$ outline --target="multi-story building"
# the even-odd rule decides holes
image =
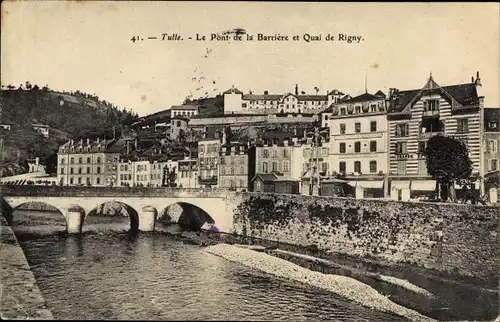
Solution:
[[[198,176],[198,182],[199,186],[217,186],[219,182],[219,158],[221,143],[219,139],[211,138],[206,138],[198,141],[198,158],[197,162]]]
[[[268,114],[291,113],[312,113],[317,114],[325,109],[332,104],[340,100],[345,95],[338,90],[334,90],[325,95],[306,95],[303,91],[300,95],[297,84],[295,90],[295,94],[290,93],[280,94],[269,94],[268,91],[264,91],[264,94],[254,94],[252,93],[246,94],[234,87],[224,92],[224,114]]]
[[[500,136],[500,108],[485,108],[484,111],[484,173],[486,174],[500,170],[500,152],[499,148]]]
[[[435,191],[435,183],[428,175],[424,152],[427,140],[434,135],[444,135],[451,136],[464,141],[469,149],[469,155],[473,164],[473,173],[478,174],[483,178],[484,168],[482,163],[483,147],[481,140],[483,117],[483,104],[484,98],[477,93],[481,83],[478,72],[477,78],[469,83],[445,86],[441,86],[436,83],[431,75],[423,88],[401,91],[392,88],[388,100],[388,115],[389,127],[391,194],[391,198],[404,200]]]
[[[198,107],[199,106],[195,105],[185,104],[187,105],[173,106],[170,109],[172,118],[178,116],[188,118],[198,115],[199,111],[198,112]]]
[[[334,105],[328,118],[325,123],[330,130],[330,149],[331,175],[339,174],[356,186],[356,198],[375,197],[384,197],[384,187],[388,186],[383,177],[388,173],[388,140],[385,96],[380,90],[376,95],[365,93]]]
[[[250,175],[249,168],[249,151],[247,145],[239,142],[231,142],[222,145],[221,149],[220,160],[219,183],[220,188],[234,189],[238,191],[249,188]]]
[[[176,161],[171,161],[174,167],[174,162],[177,163],[177,177],[178,187],[187,188],[196,188],[201,186],[198,183],[198,173],[197,168],[198,164],[197,159],[190,158],[185,156],[184,159]]]
[[[117,185],[118,186],[134,186],[134,165],[132,161],[123,161],[123,160],[118,164]]]
[[[119,157],[125,146],[125,141],[121,140],[100,140],[92,141],[89,139],[84,140],[76,141],[71,140],[59,147],[58,156],[58,171],[57,169],[58,182],[62,185],[88,185],[97,186],[116,185],[117,180]]]
[[[169,138],[173,140],[177,140],[182,135],[184,135],[185,140],[188,132],[188,125],[189,121],[190,120],[185,117],[179,116],[174,116],[170,121],[170,125],[168,131]]]

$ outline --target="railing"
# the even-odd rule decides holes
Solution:
[[[396,159],[408,159],[410,158],[410,154],[408,153],[396,153],[395,156],[396,154]]]
[[[422,116],[425,117],[439,117],[440,113],[439,114],[439,110],[431,110],[427,111],[423,111]]]
[[[439,135],[444,135],[444,132],[442,131],[438,131],[434,132],[429,132],[419,133],[419,138],[428,139],[434,136]]]

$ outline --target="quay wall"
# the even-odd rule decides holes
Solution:
[[[22,249],[14,233],[4,217],[0,215],[0,260],[1,292],[0,296],[2,300],[0,310],[2,319],[53,319],[53,315],[47,307],[42,294],[37,285],[37,283]]]
[[[357,199],[294,195],[255,193],[245,193],[240,196],[234,215],[234,233],[240,235],[316,249],[320,251],[335,254],[341,254],[388,264],[407,264],[434,271],[443,276],[494,289],[498,287],[499,255],[499,208],[495,207],[449,204],[406,202],[369,199]]]

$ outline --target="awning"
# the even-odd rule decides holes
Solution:
[[[415,180],[411,182],[411,190],[414,191],[434,191],[436,187],[436,183],[435,180]]]
[[[353,187],[355,187],[357,185],[358,181],[348,181],[347,184]]]
[[[409,189],[410,187],[410,181],[391,181],[391,185],[390,183],[391,189],[397,188],[398,189]]]
[[[358,184],[364,188],[379,189],[383,189],[384,181],[382,180],[375,180],[371,181],[359,181]]]

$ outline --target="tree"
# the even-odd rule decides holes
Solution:
[[[316,92],[317,95],[319,91],[319,88],[316,86],[315,85],[314,89]]]
[[[451,137],[443,136],[438,135],[430,138],[427,143],[424,153],[426,160],[428,172],[436,181],[441,190],[440,198],[446,200],[450,199],[456,203],[456,196],[454,188],[454,183],[471,177],[472,171],[472,163],[469,157],[467,148],[464,142]]]
[[[176,187],[177,185],[175,181],[176,181],[177,177],[176,168],[174,167],[170,168],[167,166],[165,166],[164,169],[164,176],[163,185],[161,186],[168,187]]]

